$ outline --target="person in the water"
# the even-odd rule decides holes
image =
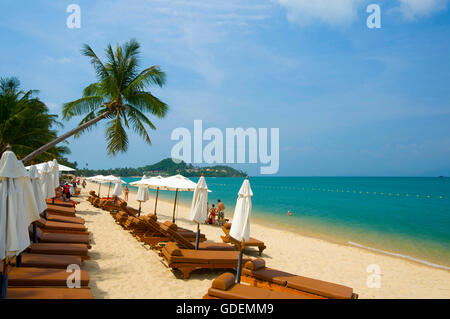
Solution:
[[[287,213],[288,216],[292,216],[292,214],[289,209]]]

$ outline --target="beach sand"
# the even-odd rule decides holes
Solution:
[[[291,232],[274,229],[254,222],[251,226],[251,236],[264,241],[267,247],[263,254],[267,266],[296,274],[350,286],[362,298],[450,298],[450,272],[423,265],[403,259],[377,253],[360,248],[332,243],[320,239],[307,237]],[[88,183],[81,195],[73,199],[81,202],[77,207],[77,215],[86,220],[86,225],[92,234],[93,247],[90,251],[91,260],[84,262],[83,268],[89,272],[91,288],[95,298],[201,298],[211,285],[211,281],[226,270],[204,270],[194,271],[188,280],[183,280],[180,273],[172,271],[163,264],[157,253],[142,244],[115,222],[108,212],[95,208],[86,200],[89,190],[98,190],[97,184]],[[180,205],[177,211],[177,225],[196,231],[196,225],[188,220],[190,206]],[[173,202],[158,200],[158,220],[163,221],[172,219]],[[370,275],[367,271],[368,265],[378,265],[381,271],[380,288],[369,288],[367,284]],[[209,241],[221,242],[222,231],[219,226],[201,225],[201,230]],[[154,204],[154,195],[150,200],[142,204],[143,213],[153,212]],[[128,205],[137,208],[139,203],[135,199],[136,193],[130,192]],[[257,258],[257,253],[255,249],[247,255]],[[226,212],[228,217],[232,217],[232,212]]]

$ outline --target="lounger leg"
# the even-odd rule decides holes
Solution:
[[[265,248],[266,247],[258,247],[259,251],[259,256],[262,256],[262,253]]]
[[[190,275],[190,273],[195,269],[193,268],[188,268],[182,267],[184,268],[179,268],[180,272],[181,270],[183,274],[183,278],[185,279],[188,279]]]

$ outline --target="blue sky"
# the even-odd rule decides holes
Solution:
[[[158,130],[151,132],[152,146],[147,145],[131,132],[129,152],[114,157],[106,156],[103,125],[75,140],[70,139],[71,160],[76,160],[83,168],[88,162],[89,168],[143,166],[170,156],[170,150],[176,142],[170,140],[171,131],[179,126],[193,130],[194,119],[202,119],[204,127],[233,128],[239,127],[280,128],[280,175],[312,175],[333,176],[352,175],[373,176],[450,175],[450,61],[450,15],[447,0],[393,0],[389,1],[343,0],[234,0],[74,1],[33,1],[3,0],[0,4],[0,76],[17,76],[25,89],[39,89],[41,99],[47,103],[53,113],[59,114],[63,103],[80,97],[83,88],[97,79],[87,58],[80,54],[82,43],[88,43],[101,57],[106,44],[120,44],[134,37],[142,44],[142,66],[159,65],[168,75],[167,85],[162,89],[153,89],[154,93],[170,105],[170,112],[164,120],[154,120]],[[374,2],[381,6],[382,29],[368,29],[366,7]],[[66,27],[67,6],[73,3],[81,6],[81,29],[70,29]],[[237,165],[252,174],[259,174],[260,164]],[[65,130],[74,127],[78,121],[65,122]]]

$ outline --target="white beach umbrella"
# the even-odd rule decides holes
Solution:
[[[141,206],[142,202],[144,202],[148,201],[150,197],[149,194],[148,188],[144,185],[142,184],[140,184],[138,188],[138,191],[136,196],[136,200],[139,201],[139,205],[138,216],[140,216],[141,210]],[[141,180],[146,180],[147,178],[144,174]]]
[[[40,175],[37,169],[34,165],[31,165],[29,171],[29,175],[31,180],[31,184],[35,198],[37,207],[38,209],[38,215],[46,211],[47,207],[46,201],[44,197],[44,195],[42,191],[42,187]],[[33,242],[37,242],[37,232],[36,225],[37,224],[33,223]]]
[[[135,186],[140,187],[141,185],[147,187],[145,188],[149,188],[156,189],[156,194],[154,210],[154,214],[157,215],[156,211],[159,193],[159,190],[163,185],[164,178],[161,176],[154,176],[156,177],[152,177],[144,179],[130,183],[131,186]]]
[[[34,165],[31,165],[29,170],[30,180],[31,178],[31,183],[35,197],[39,213],[41,213],[48,208],[42,190],[42,186],[41,182],[40,175],[37,169]]]
[[[175,223],[175,215],[178,193],[180,191],[194,191],[197,185],[197,184],[185,177],[179,174],[172,176],[163,179],[161,182],[162,185],[161,188],[167,190],[174,191],[176,192],[175,197],[172,222]]]
[[[23,165],[20,165],[14,153],[10,151],[9,146],[0,159],[0,259],[4,261],[2,280],[1,298],[5,298],[8,279],[8,260],[10,257],[17,256],[30,245],[28,230],[29,223],[35,220],[32,216],[37,213],[37,208],[32,190],[30,178]],[[26,211],[29,209],[33,210],[30,212]]]
[[[101,181],[105,183],[109,183],[108,192],[108,197],[109,199],[110,191],[110,190],[112,183],[122,183],[126,184],[128,183],[120,179],[120,177],[117,177],[113,175],[107,175],[109,176],[104,176],[98,179]]]
[[[98,183],[99,184],[98,195],[100,197],[101,184],[103,183],[102,179],[105,177],[102,175],[95,175],[97,176],[87,177],[86,179],[95,183]]]
[[[48,164],[49,163],[44,163],[44,164],[41,171],[40,170],[41,174],[42,190],[45,198],[46,199],[54,198],[56,196],[55,191],[54,180],[52,177],[50,168]]]
[[[195,188],[192,202],[191,206],[190,219],[197,223],[196,249],[198,249],[199,244],[200,230],[200,223],[204,223],[207,218],[207,206],[208,190],[206,182],[203,173]]]
[[[68,167],[64,165],[58,163],[58,169],[60,172],[75,171],[75,169]],[[41,171],[45,163],[49,164],[48,163],[50,162],[45,162],[43,163],[35,164],[35,166],[39,172]],[[31,166],[32,165],[28,166],[27,165],[26,169],[29,170]]]
[[[240,249],[236,279],[239,284],[240,281],[241,272],[242,264],[242,258],[243,250],[245,245],[245,241],[249,241],[250,237],[250,218],[252,206],[251,198],[253,195],[248,178],[246,178],[243,183],[238,193],[238,196],[232,221],[232,225],[230,231],[230,236],[236,240],[241,242]]]
[[[55,188],[59,186],[60,185],[59,174],[60,170],[59,169],[59,165],[56,159],[52,160],[54,161],[49,162],[49,166],[52,172],[53,182],[54,180],[54,186]]]

